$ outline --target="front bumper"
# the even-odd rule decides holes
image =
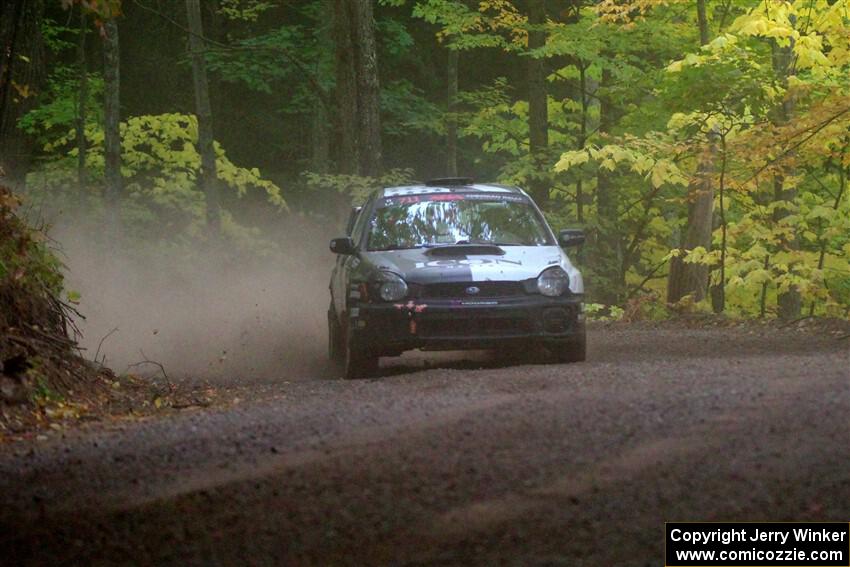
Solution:
[[[557,343],[571,340],[584,333],[584,315],[582,309],[582,296],[570,295],[554,298],[533,294],[518,297],[470,299],[416,299],[393,303],[362,303],[349,310],[351,328],[362,347],[380,355],[394,355],[410,349],[437,350],[450,350],[494,348],[510,343],[545,342]]]

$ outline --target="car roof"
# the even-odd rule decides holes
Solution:
[[[507,193],[525,195],[524,191],[518,187],[492,183],[473,183],[465,184],[447,183],[429,182],[425,184],[389,187],[378,190],[378,197],[394,197],[399,196],[444,193]]]

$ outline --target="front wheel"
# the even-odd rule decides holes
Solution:
[[[378,357],[364,347],[351,330],[350,326],[346,325],[346,329],[344,345],[343,369],[343,377],[346,379],[359,379],[368,378],[374,375],[378,369]]]
[[[328,309],[328,356],[331,362],[338,365],[342,362],[342,356],[341,333],[340,326],[336,316],[332,309]]]
[[[549,347],[549,351],[554,357],[557,362],[562,363],[582,362],[586,360],[586,333],[582,331],[579,335],[561,343]]]

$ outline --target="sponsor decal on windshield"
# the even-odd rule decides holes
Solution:
[[[379,201],[378,208],[397,205],[414,204],[424,202],[481,201],[496,201],[522,203],[528,203],[528,199],[524,195],[516,194],[472,193],[441,193],[437,194],[406,195],[385,197]]]

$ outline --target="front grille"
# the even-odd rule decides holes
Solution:
[[[473,337],[524,334],[532,331],[532,325],[529,319],[513,317],[485,317],[472,319],[446,319],[424,320],[419,323],[419,335],[425,337]]]
[[[428,284],[423,286],[421,297],[426,298],[489,298],[517,296],[524,294],[524,288],[521,282],[505,281],[486,281],[482,282],[461,282]],[[478,288],[478,293],[468,293],[468,288]]]

